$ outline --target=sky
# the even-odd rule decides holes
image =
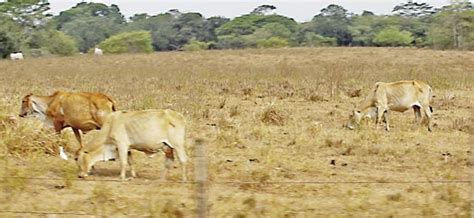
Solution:
[[[233,0],[95,0],[90,2],[98,2],[108,4],[117,4],[122,12],[127,18],[137,13],[145,13],[154,15],[168,11],[170,9],[177,9],[182,12],[200,12],[204,17],[219,16],[223,16],[229,18],[233,18],[247,13],[251,11],[256,7],[263,4],[268,4],[273,5],[277,8],[274,12],[294,19],[299,22],[303,22],[311,20],[313,16],[319,13],[321,9],[330,4],[337,4],[342,6],[350,12],[359,14],[364,10],[368,10],[378,14],[390,14],[393,7],[408,0],[292,0]],[[68,9],[82,1],[66,0],[49,0],[52,14],[57,14],[61,11]],[[438,7],[448,4],[450,0],[414,0],[418,3],[425,2],[433,6]]]

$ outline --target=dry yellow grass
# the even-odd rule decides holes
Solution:
[[[57,178],[58,180],[33,180],[14,178],[2,180],[3,189],[0,195],[0,211],[41,211],[82,213],[102,215],[142,215],[180,217],[194,215],[193,184],[156,183],[152,180],[159,178],[163,157],[148,158],[138,153],[136,167],[139,178],[129,182],[83,181],[75,178],[76,167],[73,161],[65,162],[51,155],[58,143],[67,144],[68,150],[72,151],[78,147],[70,131],[65,131],[61,137],[55,137],[52,131],[41,130],[35,121],[21,119],[11,123],[7,117],[18,113],[22,96],[32,92],[38,94],[50,94],[56,90],[105,92],[116,100],[120,109],[170,108],[183,113],[188,121],[188,155],[193,156],[193,138],[205,138],[208,145],[210,186],[209,212],[212,217],[288,217],[341,216],[414,216],[451,215],[470,216],[470,183],[385,183],[395,181],[470,180],[471,163],[470,136],[472,132],[472,117],[474,73],[473,53],[466,52],[392,48],[293,48],[291,49],[154,53],[149,55],[85,56],[61,58],[27,59],[21,62],[0,61],[0,162],[0,176],[17,176]],[[435,128],[432,134],[424,128],[410,129],[414,116],[412,111],[401,114],[392,113],[392,129],[389,133],[375,129],[373,125],[363,125],[360,130],[350,131],[341,127],[354,103],[360,101],[376,81],[419,79],[428,82],[434,89]],[[120,165],[116,162],[98,163],[95,175],[90,179],[103,180],[118,179]],[[380,183],[327,183],[305,184],[277,183],[286,181],[372,181]],[[179,169],[171,170],[170,181],[179,181]],[[258,181],[258,184],[232,184],[223,181]],[[93,132],[85,136],[87,141],[93,136]]]

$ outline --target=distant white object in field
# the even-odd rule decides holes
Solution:
[[[63,147],[61,145],[59,148],[60,153],[60,157],[65,160],[68,160],[68,158],[65,152],[64,151]]]
[[[11,61],[12,60],[23,60],[24,58],[23,54],[21,53],[23,52],[14,52],[10,54]]]
[[[103,55],[103,53],[102,49],[99,48],[95,48],[94,50],[94,54],[97,55]]]

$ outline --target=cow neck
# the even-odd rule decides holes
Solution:
[[[367,98],[365,99],[361,102],[359,104],[356,108],[358,111],[363,111],[372,106],[373,106],[372,103],[371,99]]]
[[[48,107],[57,95],[57,93],[52,94],[54,95],[48,96],[35,96],[35,98],[40,100],[41,103]]]

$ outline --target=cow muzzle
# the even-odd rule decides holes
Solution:
[[[79,173],[78,176],[78,178],[82,178],[83,179],[89,176],[88,175],[87,173]]]

